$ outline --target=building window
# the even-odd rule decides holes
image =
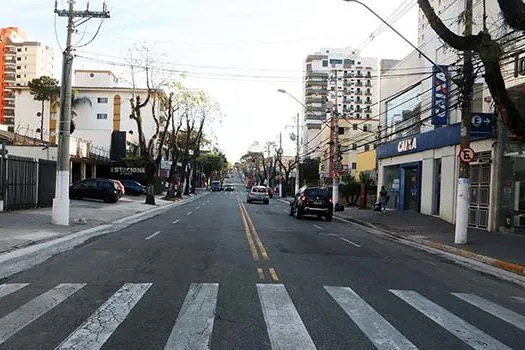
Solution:
[[[15,76],[17,77],[15,78],[21,78],[21,75],[19,74]]]
[[[17,57],[17,61],[21,61],[22,60],[21,57]]]
[[[364,145],[364,150],[367,151],[371,150],[370,149],[370,146],[367,144]]]
[[[366,114],[366,119],[370,119],[370,114]]]
[[[353,143],[352,146],[352,150],[357,150],[357,143]]]
[[[364,132],[368,131],[368,124],[364,124],[366,125],[363,125],[363,131],[366,131]]]
[[[333,64],[343,64],[343,60],[341,59],[330,59],[330,62],[328,63]]]
[[[323,60],[322,63],[322,67],[328,67],[328,60]]]
[[[352,170],[354,170],[358,167],[357,166],[356,162],[352,162],[351,166]]]
[[[108,98],[106,97],[98,97],[97,99],[97,103],[101,103],[106,104],[108,103]]]
[[[21,48],[17,48],[17,52],[21,52],[23,50]]]
[[[106,113],[98,113],[97,115],[97,119],[100,120],[104,120],[108,119],[108,114]]]
[[[23,68],[21,66],[17,66],[18,71],[19,70]]]
[[[338,127],[338,134],[340,135],[344,135],[345,131],[345,128],[343,127]]]
[[[353,126],[353,130],[358,130],[358,124],[354,123]]]

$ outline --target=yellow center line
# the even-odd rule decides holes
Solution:
[[[274,282],[278,282],[279,280],[279,279],[276,272],[274,268],[269,268],[269,270],[271,277]]]
[[[257,272],[259,277],[259,280],[263,280],[265,279],[264,270],[261,268],[257,268]]]
[[[259,256],[255,245],[252,236],[251,236],[249,227],[242,207],[240,202],[239,201],[239,206],[245,229],[245,231],[250,249],[253,259],[257,261],[259,260]]]
[[[243,203],[239,203],[244,211],[246,219],[251,230],[250,230],[262,256],[264,260],[269,260],[269,257],[265,248],[259,236],[251,219]]]

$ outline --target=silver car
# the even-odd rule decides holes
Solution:
[[[247,202],[250,203],[256,201],[261,201],[265,204],[269,204],[269,195],[267,187],[263,186],[255,186],[251,188],[251,189],[248,193],[247,198]]]

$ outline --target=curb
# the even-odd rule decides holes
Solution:
[[[525,266],[517,264],[475,253],[462,248],[458,248],[445,244],[423,239],[419,239],[397,233],[381,228],[379,228],[372,224],[355,218],[342,217],[338,215],[334,215],[334,219],[344,222],[360,226],[365,231],[372,234],[384,237],[403,244],[411,246],[448,259],[470,268],[519,285],[525,288]]]
[[[192,202],[201,197],[209,194],[208,191],[195,196],[173,203],[158,208],[154,208],[119,219],[110,224],[103,224],[89,229],[68,234],[55,239],[49,240],[4,253],[0,254],[0,280],[35,266],[58,254],[68,251],[78,246],[91,239],[107,234],[117,232],[137,223],[154,217],[164,212],[182,205]]]

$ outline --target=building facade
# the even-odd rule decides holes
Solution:
[[[75,125],[75,130],[73,134],[76,138],[87,140],[91,142],[94,146],[109,153],[112,142],[112,135],[115,131],[125,134],[127,144],[138,144],[138,132],[135,120],[130,119],[131,110],[130,99],[138,94],[144,100],[147,96],[147,89],[135,89],[118,86],[118,80],[111,71],[102,70],[76,70],[73,89],[74,93],[73,118]],[[39,136],[40,120],[35,114],[40,111],[40,101],[34,100],[27,86],[18,86],[15,91],[16,102],[15,127],[15,132],[31,137]],[[59,116],[59,106],[55,103],[46,101],[44,117],[44,139],[56,144],[57,120]],[[147,140],[156,132],[150,103],[142,109],[143,129]],[[157,105],[157,116],[162,113],[161,106]]]
[[[438,217],[452,223],[456,222],[457,183],[459,174],[460,132],[461,115],[458,88],[451,80],[460,73],[461,58],[437,37],[421,12],[418,30],[419,49],[441,67],[435,67],[418,53],[414,51],[381,77],[381,113],[380,126],[382,143],[377,148],[379,189],[383,185],[391,193],[389,207],[404,210],[411,210]],[[506,132],[494,112],[493,101],[487,86],[482,79],[482,70],[474,84],[471,123],[470,145],[477,155],[470,165],[469,227],[492,231],[522,231],[525,227],[525,193],[524,189],[525,169],[522,155],[525,149],[522,145],[506,141]],[[504,51],[511,52],[524,43],[523,39],[511,36],[511,32],[503,23],[496,0],[486,1],[488,24],[493,38],[505,37]],[[512,96],[519,104],[520,110],[525,112],[525,87],[524,72],[514,71],[516,57],[512,57],[501,62],[505,82]],[[458,17],[463,10],[463,2],[444,0],[432,2],[434,8],[449,28],[457,33],[462,33],[464,24]],[[474,34],[482,30],[483,2],[474,3]],[[396,72],[411,73],[401,76]]]
[[[0,28],[0,86],[2,87],[0,93],[0,128],[10,132],[15,132],[15,111],[16,101],[14,93],[14,89],[18,86],[25,86],[30,80],[44,75],[53,76],[54,72],[54,56],[52,51],[49,47],[37,42],[26,41],[26,35],[22,30],[16,27],[8,27],[4,28]]]

